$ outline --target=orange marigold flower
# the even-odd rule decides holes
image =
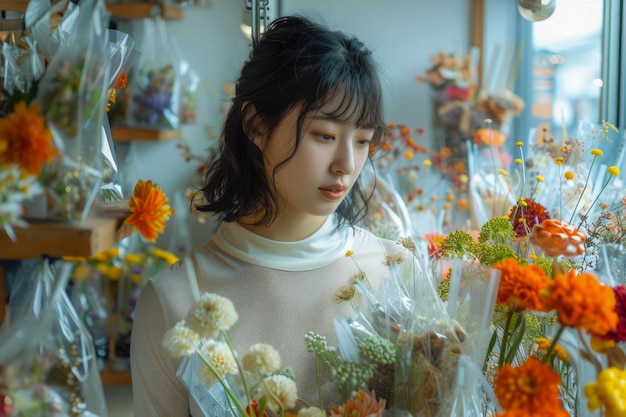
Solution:
[[[563,221],[558,219],[547,219],[539,224],[535,224],[530,235],[530,241],[541,249],[547,256],[560,256],[571,257],[579,255],[585,252],[584,242],[585,237],[578,229]]]
[[[44,164],[59,154],[53,143],[53,135],[46,125],[44,118],[38,113],[38,104],[31,104],[28,108],[24,101],[20,101],[15,105],[14,110],[9,116],[0,120],[0,164],[17,164],[34,176],[38,176],[42,169]]]
[[[501,132],[497,130],[489,128],[479,128],[475,133],[473,137],[474,143],[486,145],[492,145],[498,147],[502,147],[507,137]]]
[[[131,214],[124,222],[124,224],[134,226],[141,235],[147,240],[151,242],[156,241],[159,233],[163,233],[167,221],[174,211],[169,205],[169,200],[160,187],[153,185],[152,181],[147,181],[139,180],[136,185],[133,194],[129,202]]]
[[[115,83],[114,88],[117,89],[123,88],[127,86],[127,77],[124,69],[122,68],[117,78]]]
[[[544,220],[549,219],[549,215],[547,209],[541,204],[531,199],[524,199],[520,201],[520,205],[514,206],[509,210],[508,217],[511,222],[517,237],[520,238],[526,237],[536,224],[541,224]],[[526,219],[523,221],[520,219]]]
[[[603,336],[617,327],[619,319],[616,310],[616,299],[612,288],[599,281],[594,275],[586,273],[577,275],[575,270],[571,270],[566,274],[556,274],[548,284],[545,294],[546,307],[556,310],[559,323],[564,326],[575,328],[583,328],[593,335]]]
[[[540,311],[547,311],[545,308],[542,293],[549,281],[544,270],[533,264],[522,267],[515,258],[510,258],[496,264],[491,268],[501,271],[500,283],[497,298],[497,304],[507,304],[515,311],[531,310]]]
[[[549,364],[542,363],[535,357],[529,357],[519,368],[508,365],[501,367],[498,371],[495,382],[495,395],[500,405],[507,410],[518,410],[528,413],[527,415],[538,415],[540,409],[542,415],[553,415],[563,410],[560,398],[560,375],[551,368]]]
[[[354,396],[349,398],[347,402],[339,407],[333,406],[331,409],[330,417],[342,417],[346,416],[355,417],[380,417],[385,408],[386,400],[382,399],[377,402],[375,392],[373,389],[370,394],[362,390],[358,390]]]

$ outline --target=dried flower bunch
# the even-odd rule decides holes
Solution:
[[[242,417],[267,416],[269,412],[283,416],[295,406],[298,398],[296,384],[289,370],[281,369],[280,354],[269,344],[253,344],[239,360],[233,350],[227,332],[238,321],[238,315],[231,300],[213,293],[204,293],[190,309],[185,319],[179,322],[164,335],[163,346],[176,358],[189,357],[196,354],[203,366],[199,367],[197,376],[202,384],[209,390],[214,384],[220,384],[236,412]],[[241,392],[226,381],[232,375],[239,375],[242,387]],[[253,378],[257,381],[254,385],[249,384]]]

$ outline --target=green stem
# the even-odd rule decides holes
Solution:
[[[552,354],[558,342],[558,340],[563,332],[565,328],[565,327],[561,325],[555,336],[544,357],[542,361],[543,363],[547,363],[547,362]]]
[[[280,417],[284,417],[284,406],[281,400],[276,396],[274,392],[268,388],[266,383],[264,379],[260,382],[263,384],[268,395],[274,399],[279,405],[280,406],[279,415]]]
[[[315,358],[315,364],[316,378],[318,390],[319,402],[319,408],[323,410],[323,399],[321,389],[321,380],[320,361],[318,356],[316,353]]]
[[[196,348],[196,353],[200,359],[209,369],[217,379],[222,386],[227,395],[230,399],[235,405],[240,413],[242,417],[249,415],[239,400],[234,394],[226,382],[222,377],[217,371],[211,362],[205,358],[200,349]]]
[[[608,185],[612,177],[609,177],[604,184],[602,188],[596,196],[595,198],[589,207],[587,211],[587,213],[590,213],[592,208],[595,204],[604,190]],[[581,219],[581,221],[578,226],[579,229],[581,227],[583,223],[583,219]]]
[[[502,340],[500,350],[498,365],[499,368],[503,366],[505,361],[506,347],[508,341],[509,331],[509,327],[514,313],[513,310],[509,310],[506,320],[504,328]]]
[[[251,403],[250,397],[245,376],[239,360],[235,360],[242,382],[247,402],[247,405]],[[221,333],[232,355],[236,358],[236,356],[226,332],[222,330]]]

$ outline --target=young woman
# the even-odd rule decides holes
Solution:
[[[280,352],[282,366],[293,368],[300,398],[311,405],[317,405],[318,391],[316,382],[314,353],[308,353],[304,336],[310,331],[326,336],[330,345],[336,344],[333,318],[353,316],[351,303],[336,303],[333,298],[337,289],[358,273],[364,272],[372,287],[388,275],[385,258],[402,250],[396,243],[379,239],[356,225],[366,213],[368,196],[358,179],[373,150],[383,144],[385,133],[381,88],[371,52],[357,39],[321,26],[303,17],[293,16],[278,19],[271,24],[251,53],[236,84],[236,93],[224,125],[219,159],[209,169],[203,191],[205,204],[197,208],[217,215],[223,220],[215,235],[177,265],[156,275],[143,290],[137,304],[131,346],[134,410],[136,417],[202,416],[198,403],[177,377],[180,362],[170,357],[162,346],[164,333],[184,318],[198,293],[210,292],[228,297],[234,304],[240,318],[228,333],[236,351],[243,353],[255,343],[268,343]]]

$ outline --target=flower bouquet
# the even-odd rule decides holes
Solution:
[[[176,358],[183,358],[177,375],[195,400],[197,406],[205,416],[221,416],[257,417],[274,415],[283,416],[297,405],[297,389],[291,369],[280,368],[280,355],[272,346],[265,344],[255,344],[239,359],[233,350],[227,332],[238,321],[238,315],[232,302],[227,298],[211,293],[201,294],[189,311],[185,319],[179,322],[164,335],[163,346]],[[237,381],[233,378],[237,375],[241,378]]]
[[[449,316],[435,289],[433,273],[424,243],[405,238],[401,240],[412,252],[408,256],[388,259],[391,276],[382,282],[381,288],[374,291],[363,278],[356,277],[340,290],[344,301],[349,302],[355,294],[362,294],[368,301],[366,310],[357,310],[351,319],[339,319],[335,321],[339,349],[326,346],[323,336],[312,334],[307,335],[308,349],[315,353],[318,361],[331,367],[334,382],[345,399],[363,392],[372,392],[393,415],[430,416],[482,416],[482,398],[481,387],[488,387],[487,383],[476,384],[481,378],[481,371],[467,351],[468,333]]]

